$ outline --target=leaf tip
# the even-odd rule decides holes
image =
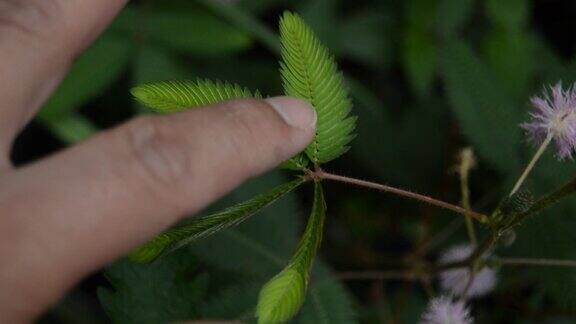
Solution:
[[[264,285],[260,293],[256,310],[256,316],[258,319],[258,323],[264,324],[277,323],[284,323],[294,316],[298,311],[303,303],[306,290],[306,280],[299,271],[291,268],[286,268]]]
[[[171,243],[173,241],[168,237],[164,235],[159,235],[144,245],[134,250],[128,255],[128,259],[133,262],[140,263],[149,263],[157,259],[161,255],[162,255]]]
[[[146,85],[140,85],[130,89],[130,93],[133,97],[136,100],[140,102],[145,102],[149,99],[150,95],[150,91]]]

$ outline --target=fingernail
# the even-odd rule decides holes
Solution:
[[[289,97],[274,97],[265,99],[274,109],[288,125],[299,129],[308,130],[315,127],[317,117],[314,109],[307,101],[300,99]]]

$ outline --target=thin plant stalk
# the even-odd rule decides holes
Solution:
[[[474,165],[474,156],[473,152],[470,148],[462,149],[461,155],[461,159],[459,167],[460,184],[461,194],[461,204],[463,208],[467,210],[471,210],[470,199],[469,178],[469,174]],[[473,220],[470,215],[466,214],[465,217],[466,225],[468,236],[472,245],[475,246],[477,245],[477,239],[474,226]]]
[[[498,258],[497,262],[502,265],[511,265],[520,266],[524,265],[531,266],[547,266],[570,267],[576,267],[576,260],[564,260],[554,259],[532,258],[515,258],[509,257],[511,258]]]
[[[552,132],[550,132],[535,154],[530,162],[524,170],[520,177],[517,181],[509,195],[510,196],[514,195],[518,191],[529,175],[538,161],[541,157],[551,142],[553,138]]]
[[[463,215],[467,215],[482,223],[486,223],[488,219],[486,215],[469,210],[456,205],[445,202],[428,196],[393,187],[363,180],[342,176],[325,172],[321,169],[312,173],[312,177],[340,182],[373,189],[398,195],[407,198],[416,200],[449,210],[450,210]]]

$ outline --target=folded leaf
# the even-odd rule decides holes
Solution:
[[[306,290],[306,281],[300,272],[289,267],[287,267],[266,284],[260,292],[257,310],[258,323],[282,323],[293,317],[301,307],[305,298]]]
[[[315,108],[318,116],[316,136],[306,150],[308,157],[316,164],[324,163],[334,159],[347,151],[347,146],[354,137],[353,133],[356,119],[349,116],[352,105],[344,85],[343,76],[338,70],[334,59],[310,29],[298,15],[286,11],[280,22],[280,31],[282,51],[281,73],[286,94],[308,100]]]
[[[260,293],[256,313],[259,323],[281,323],[287,321],[297,313],[302,305],[306,294],[306,290],[313,261],[322,240],[324,219],[326,210],[322,187],[320,183],[315,183],[315,197],[310,217],[304,233],[294,255],[289,264],[263,287]]]
[[[279,186],[266,193],[257,196],[247,201],[226,209],[218,213],[192,220],[188,225],[181,227],[172,229],[156,237],[143,246],[137,249],[130,254],[130,258],[132,261],[145,263],[150,262],[162,255],[170,252],[194,241],[209,236],[229,227],[239,224],[262,209],[302,184],[306,180],[303,178],[299,178],[288,183]]]
[[[284,162],[280,165],[280,168],[284,169],[293,170],[304,170],[309,163],[309,160],[307,156],[303,153],[299,153],[299,154],[288,160]]]
[[[156,111],[166,113],[181,111],[192,108],[213,104],[224,101],[239,98],[259,98],[262,96],[257,92],[253,94],[251,91],[238,85],[225,82],[205,80],[200,79],[195,81],[170,81],[147,84],[135,87],[131,91],[132,95],[142,104]]]

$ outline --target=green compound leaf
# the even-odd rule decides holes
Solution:
[[[168,253],[202,238],[212,235],[229,227],[237,225],[278,199],[296,188],[306,181],[304,178],[299,178],[288,183],[279,186],[266,193],[257,196],[247,201],[228,208],[218,213],[192,220],[188,225],[181,227],[172,229],[156,237],[146,244],[132,252],[129,257],[132,261],[144,263],[150,262],[162,255]]]
[[[262,289],[260,293],[256,313],[259,323],[281,323],[286,321],[293,317],[300,309],[304,300],[309,279],[310,272],[314,258],[320,245],[322,238],[326,207],[322,187],[320,183],[315,183],[315,194],[314,201],[310,217],[307,226],[295,253],[290,262],[283,270],[266,284]]]
[[[167,113],[182,111],[191,108],[199,107],[237,98],[261,98],[261,95],[257,92],[253,94],[251,91],[238,85],[225,82],[198,79],[195,81],[170,81],[147,84],[135,87],[131,91],[132,95],[142,104],[158,112]]]
[[[303,98],[310,102],[316,110],[318,118],[316,136],[306,150],[307,156],[316,164],[324,163],[334,159],[346,152],[349,144],[354,136],[353,132],[356,124],[356,118],[349,116],[352,105],[343,83],[343,76],[338,70],[334,59],[330,54],[325,46],[323,46],[313,32],[298,15],[286,12],[280,20],[280,32],[282,51],[281,73],[285,92],[288,95]]]

